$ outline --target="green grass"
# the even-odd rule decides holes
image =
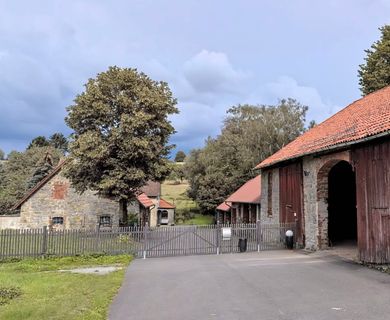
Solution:
[[[194,218],[184,221],[184,223],[182,224],[189,225],[209,225],[214,223],[214,221],[213,216],[209,215],[195,214]]]
[[[162,197],[166,200],[176,205],[176,217],[180,217],[184,218],[175,222],[178,224],[213,224],[213,219],[211,216],[205,215],[200,214],[199,208],[193,200],[188,197],[187,192],[189,186],[188,182],[184,181],[179,184],[176,184],[172,181],[165,181],[162,185]]]
[[[122,282],[126,266],[131,262],[131,257],[127,255],[117,256],[90,256],[38,259],[28,259],[12,262],[0,262],[0,288],[15,288],[20,289],[21,295],[11,300],[7,304],[0,306],[0,319],[5,320],[34,319],[63,319],[67,320],[74,319],[106,319],[109,305],[117,292]],[[82,266],[97,266],[100,265],[120,265],[122,269],[107,275],[81,274],[62,273],[57,270],[70,269]]]

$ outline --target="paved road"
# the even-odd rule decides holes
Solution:
[[[134,261],[128,269],[124,283],[110,309],[110,320],[142,319],[171,320],[201,319],[247,320],[255,319],[268,320],[306,319],[311,320],[353,320],[386,320],[390,319],[390,276],[352,263],[345,262],[337,258],[320,254],[308,255],[285,251],[270,252],[165,258],[157,258]]]

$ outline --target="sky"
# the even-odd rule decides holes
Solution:
[[[365,50],[381,36],[378,27],[390,23],[390,0],[330,0],[326,1],[308,0],[207,0],[138,0],[42,1],[0,0],[0,148],[7,153],[13,150],[23,150],[34,137],[59,132],[69,135],[71,131],[65,126],[66,107],[70,105],[77,94],[81,93],[87,80],[112,65],[135,68],[148,74],[152,79],[166,81],[178,100],[179,114],[170,118],[177,132],[170,141],[180,150],[188,151],[203,146],[205,138],[219,134],[227,108],[240,103],[263,104],[276,104],[279,99],[291,97],[310,107],[306,120],[320,122],[355,100],[361,97],[357,74],[358,66],[364,62]]]

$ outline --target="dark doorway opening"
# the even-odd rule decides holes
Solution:
[[[332,246],[342,243],[350,242],[351,243],[356,243],[357,237],[357,222],[356,199],[356,180],[354,170],[353,172],[352,167],[347,161],[342,161],[338,163],[330,170],[328,178],[328,229],[329,245]]]

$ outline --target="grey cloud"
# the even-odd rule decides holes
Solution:
[[[249,76],[249,75],[239,70],[234,69],[225,53],[203,50],[184,64],[184,75],[185,77],[196,91],[206,93],[212,93],[214,94],[220,92],[239,93],[245,81]]]

